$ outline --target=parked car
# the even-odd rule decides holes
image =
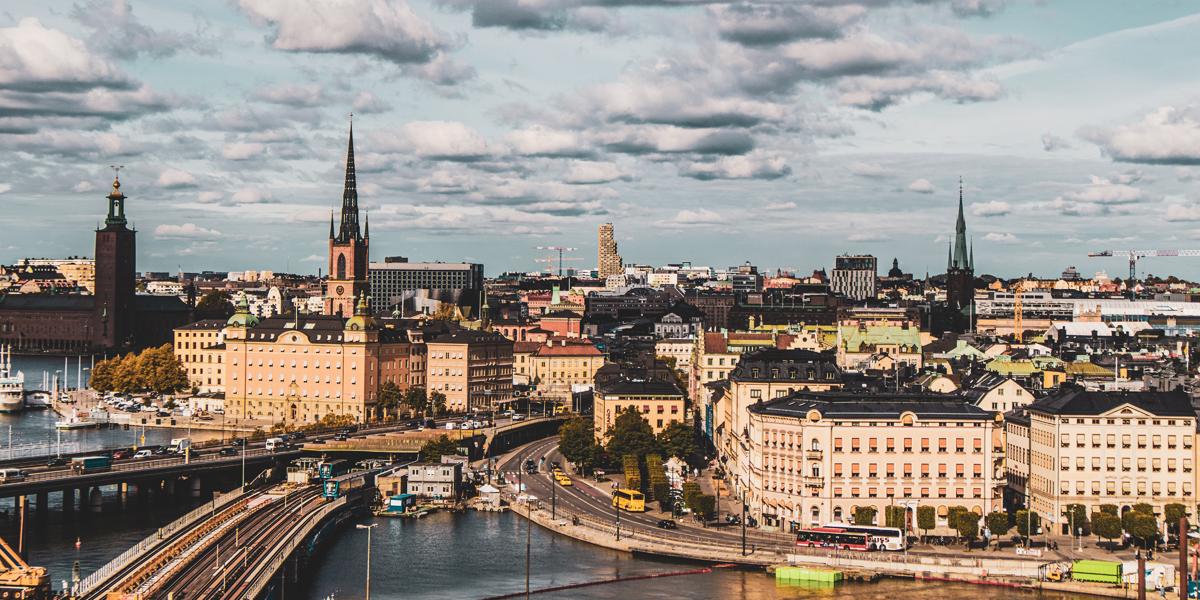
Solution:
[[[666,519],[657,521],[657,527],[663,529],[677,529],[677,523],[673,520]]]
[[[291,434],[291,440],[303,440],[307,437],[304,432],[297,431]]]

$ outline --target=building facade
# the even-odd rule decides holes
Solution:
[[[453,412],[465,412],[475,409],[491,409],[512,398],[513,368],[513,342],[494,332],[461,329],[426,340],[427,392],[440,392],[446,396],[446,409]]]
[[[173,346],[174,354],[187,374],[190,386],[200,394],[224,393],[224,373],[223,369],[225,353],[223,333],[227,321],[210,319],[196,322],[175,328]]]
[[[622,275],[624,271],[622,258],[619,253],[612,223],[604,223],[599,226],[598,235],[598,278],[605,279],[610,276]]]
[[[536,385],[536,393],[541,398],[570,404],[572,391],[581,391],[592,388],[596,373],[605,362],[605,357],[591,341],[585,339],[559,338],[552,338],[538,346],[530,358],[530,381]]]
[[[835,265],[831,275],[830,286],[832,291],[854,300],[874,299],[877,294],[878,265],[876,257],[871,255],[840,255],[835,258]]]
[[[397,312],[404,314],[435,311],[438,304],[451,304],[468,309],[469,317],[473,319],[479,317],[484,288],[484,265],[472,263],[410,262],[404,257],[385,257],[384,262],[371,262],[369,271],[370,305],[373,314]]]
[[[598,385],[594,397],[593,417],[595,438],[602,444],[620,413],[633,407],[647,420],[655,435],[659,434],[669,425],[674,422],[683,422],[685,414],[685,406],[683,392],[673,383],[661,380],[645,379],[640,380],[619,379]]]

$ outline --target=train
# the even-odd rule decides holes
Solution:
[[[365,472],[355,472],[322,480],[322,497],[327,500],[333,500],[352,493],[360,488],[374,486],[375,472],[369,471]]]
[[[352,466],[351,462],[347,460],[326,460],[318,464],[318,478],[324,481],[342,476],[350,471]]]

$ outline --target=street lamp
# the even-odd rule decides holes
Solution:
[[[366,566],[365,593],[366,600],[370,600],[370,576],[371,554],[371,530],[379,524],[377,523],[373,523],[369,525],[356,524],[356,529],[365,529],[367,532],[367,543]]]

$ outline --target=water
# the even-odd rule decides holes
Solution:
[[[60,356],[30,355],[13,355],[13,372],[20,371],[24,373],[25,379],[25,386],[26,390],[45,389],[42,385],[44,373],[48,373],[51,382],[58,371],[60,386],[63,382],[64,358]],[[80,387],[80,381],[84,387],[90,381],[90,370],[93,364],[93,357],[89,356],[74,356],[66,358],[66,386],[73,388]],[[94,359],[96,363],[106,357],[98,354]]]
[[[378,524],[372,531],[372,599],[410,599],[481,598],[524,591],[526,522],[512,513],[438,513],[422,519],[365,519],[359,522]],[[822,590],[777,587],[773,577],[757,570],[717,569],[707,573],[608,584],[537,595],[541,598],[563,600],[583,598],[610,599],[742,598],[751,599],[801,598],[908,599],[972,599],[1041,598],[1047,600],[1074,600],[1079,597],[1056,594],[1038,595],[1018,590],[945,583],[886,580],[871,584],[845,584]],[[699,565],[640,558],[579,542],[534,526],[532,530],[530,589],[599,580],[697,569]],[[366,532],[347,525],[306,570],[313,575],[298,597],[321,600],[332,594],[337,598],[362,598],[365,578]]]

